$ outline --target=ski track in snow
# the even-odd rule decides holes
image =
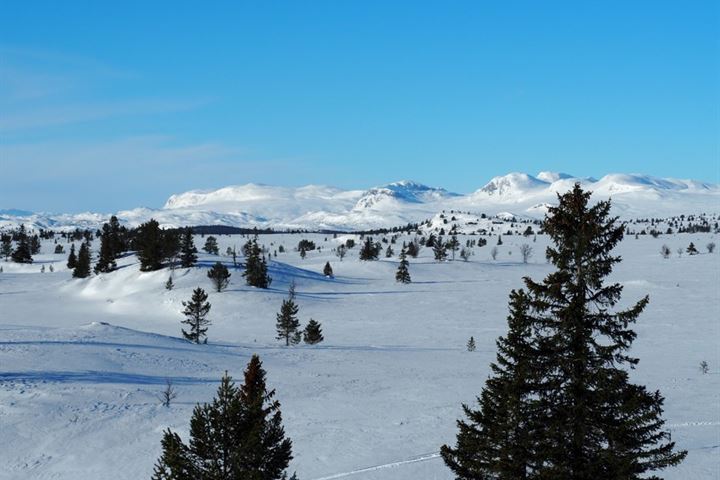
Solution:
[[[355,475],[379,470],[384,469],[397,467],[410,464],[432,460],[440,458],[440,452],[434,452],[413,457],[405,460],[372,466],[360,469],[312,479],[313,480],[331,480]]]
[[[404,460],[377,465],[356,470],[349,471],[316,478],[311,480],[332,480],[389,468],[393,468],[415,463],[428,461],[440,458],[440,451],[419,455]],[[720,426],[720,421],[696,421],[692,422],[687,422],[668,424],[665,426],[670,429],[690,427]],[[716,446],[703,448],[717,448]]]

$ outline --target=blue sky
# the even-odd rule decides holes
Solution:
[[[284,185],[327,184],[345,188],[362,188],[406,178],[460,192],[474,191],[493,176],[515,171],[554,170],[590,177],[624,171],[720,182],[720,8],[717,1],[665,2],[318,1],[208,2],[45,2],[4,0],[0,28],[0,207],[50,211],[111,211],[143,205],[158,208],[172,192],[253,182]]]

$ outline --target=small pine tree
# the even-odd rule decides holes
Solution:
[[[24,224],[21,224],[17,233],[16,234],[16,246],[10,256],[13,262],[20,263],[32,263],[33,261],[30,240],[26,232]]]
[[[452,261],[456,260],[455,259],[455,253],[460,247],[460,243],[458,240],[456,235],[452,235],[450,239],[446,244],[446,248],[450,250],[452,253]]]
[[[291,344],[296,345],[299,341],[299,331],[300,323],[297,317],[299,308],[295,301],[295,286],[293,282],[289,289],[288,299],[283,300],[280,312],[276,315],[276,328],[278,340],[285,340],[287,347]]]
[[[328,260],[325,265],[323,270],[323,274],[327,277],[333,278],[333,270]]]
[[[304,330],[303,335],[303,339],[306,344],[313,345],[322,342],[324,339],[322,332],[321,324],[313,319],[310,319]]]
[[[12,240],[12,236],[8,234],[1,234],[0,239],[0,255],[7,261],[11,255],[13,251]]]
[[[193,231],[191,227],[187,227],[182,230],[180,244],[180,262],[182,268],[191,268],[197,263],[197,249],[195,246],[193,238]]]
[[[203,249],[206,253],[214,255],[219,255],[219,249],[216,237],[212,236],[208,236],[204,245]]]
[[[229,283],[229,279],[231,275],[226,267],[222,263],[218,261],[211,268],[207,273],[208,278],[210,278],[217,292],[221,292],[227,287]]]
[[[390,258],[394,256],[394,252],[390,244],[388,246],[385,252],[385,256],[386,258]]]
[[[72,276],[75,278],[85,278],[89,276],[91,272],[91,257],[90,250],[88,242],[83,242],[80,247],[78,254],[76,263],[73,272]]]
[[[198,344],[207,342],[206,333],[211,322],[207,317],[212,305],[208,302],[208,295],[201,287],[194,289],[190,302],[182,302],[184,309],[183,314],[186,318],[181,323],[185,324],[189,326],[189,333],[182,329],[183,336],[188,340]]]
[[[65,253],[63,245],[59,244],[58,243],[55,247],[54,253],[57,254],[61,254]]]
[[[471,336],[467,343],[467,351],[472,352],[476,350],[476,344],[473,336]]]
[[[411,283],[411,277],[408,268],[409,264],[406,253],[406,249],[404,245],[399,256],[400,260],[395,276],[396,282],[400,283],[407,284]]]
[[[71,246],[69,254],[67,261],[67,268],[70,269],[74,269],[76,265],[77,261],[77,257],[76,255],[74,242]]]
[[[670,248],[667,245],[663,244],[660,251],[661,255],[664,259],[668,259],[670,257],[671,253],[671,252]]]
[[[253,355],[244,373],[244,384],[238,388],[227,374],[223,377],[215,399],[210,404],[196,405],[190,424],[190,442],[186,446],[179,436],[168,429],[164,433],[162,441],[162,454],[155,466],[152,480],[242,479],[265,480],[279,480],[288,478],[286,471],[292,456],[292,441],[285,438],[279,401],[274,400],[275,391],[266,388],[266,373],[258,356]]]
[[[687,248],[686,251],[689,255],[695,255],[699,253],[699,252],[692,241]]]
[[[435,260],[440,262],[444,261],[447,257],[447,246],[443,241],[442,237],[438,237],[435,241],[433,247],[433,251]]]
[[[174,283],[171,275],[166,282],[165,285],[166,290],[171,291],[174,287]]]

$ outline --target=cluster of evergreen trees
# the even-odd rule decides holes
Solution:
[[[32,236],[28,234],[24,224],[21,224],[19,228],[11,234],[3,234],[0,240],[0,254],[7,260],[9,257],[13,262],[20,263],[33,263],[32,256],[39,253],[41,246],[39,236],[36,234]],[[13,239],[16,243],[13,249]]]
[[[162,441],[162,453],[155,466],[152,480],[278,480],[287,478],[286,470],[292,458],[292,441],[285,436],[279,402],[274,399],[275,391],[266,388],[266,373],[258,356],[253,355],[244,373],[244,383],[238,388],[226,373],[223,377],[215,399],[210,403],[195,406],[190,423],[190,440],[188,444],[184,443],[178,434],[168,429],[164,433]],[[297,480],[294,474],[290,480]]]
[[[663,430],[662,395],[630,382],[627,369],[639,361],[627,353],[636,335],[629,327],[648,304],[647,296],[626,310],[611,312],[621,297],[622,285],[606,284],[605,279],[621,259],[610,252],[623,237],[623,230],[610,215],[610,202],[601,202],[589,207],[589,194],[576,185],[572,191],[560,197],[559,205],[550,209],[543,228],[555,244],[545,252],[556,270],[539,283],[526,277],[524,289],[510,292],[508,334],[498,340],[497,360],[478,400],[478,409],[463,406],[467,418],[458,422],[459,430],[456,447],[442,446],[441,455],[458,479],[640,479],[654,471],[678,464],[688,452],[676,451],[669,433]]]
[[[367,261],[377,260],[382,250],[382,245],[378,242],[373,242],[372,237],[366,237],[364,242],[360,250],[359,255],[360,260]]]
[[[112,216],[109,222],[103,225],[100,236],[101,243],[99,255],[94,270],[95,274],[111,272],[117,268],[116,259],[128,249],[127,232],[126,228],[121,226],[116,216]]]
[[[312,319],[308,323],[305,329],[301,330],[300,322],[298,318],[299,307],[295,301],[295,284],[291,283],[287,299],[283,300],[280,311],[276,317],[276,325],[277,339],[285,341],[286,346],[295,345],[299,343],[301,339],[308,344],[317,344],[324,340],[320,323]]]

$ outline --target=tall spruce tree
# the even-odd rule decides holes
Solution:
[[[116,269],[117,267],[115,259],[119,252],[118,240],[115,233],[111,232],[110,224],[105,223],[102,228],[102,232],[100,237],[101,245],[98,260],[93,271],[97,274],[110,272]]]
[[[207,273],[208,279],[209,277],[217,292],[221,292],[227,287],[229,283],[229,279],[231,275],[225,265],[218,261],[211,267]]]
[[[604,282],[620,258],[610,253],[623,236],[624,229],[610,214],[610,202],[604,201],[589,207],[590,193],[583,191],[577,183],[573,190],[559,197],[559,206],[550,208],[542,229],[555,244],[547,248],[546,256],[557,269],[540,283],[525,277],[525,290],[511,294],[508,336],[498,342],[498,361],[480,397],[480,410],[465,410],[470,422],[460,422],[457,448],[443,447],[443,458],[460,479],[494,478],[562,479],[581,480],[600,478],[631,480],[645,478],[652,472],[681,463],[687,452],[676,450],[669,433],[663,430],[662,395],[630,382],[627,369],[639,361],[627,354],[636,335],[629,327],[648,304],[647,296],[626,310],[612,311],[620,299],[623,286]]]
[[[300,323],[297,317],[299,308],[295,301],[295,284],[291,283],[287,299],[283,300],[280,311],[276,317],[277,340],[285,340],[287,347],[291,344],[296,345],[300,340],[300,333],[299,331]]]
[[[77,257],[77,261],[76,261],[72,276],[75,278],[85,278],[89,276],[91,272],[91,259],[90,246],[88,242],[84,241],[81,245]]]
[[[467,405],[462,405],[467,419],[458,421],[459,432],[455,449],[446,445],[441,448],[441,454],[445,462],[455,474],[457,479],[466,480],[492,479],[503,480],[517,480],[537,478],[535,470],[537,463],[531,437],[534,430],[542,431],[542,418],[538,416],[537,402],[532,398],[534,377],[538,373],[533,362],[539,355],[532,339],[532,320],[528,315],[529,299],[526,293],[522,290],[511,292],[509,301],[508,334],[497,340],[497,361],[491,365],[492,376],[488,379],[478,401],[479,409],[473,410]],[[472,336],[467,346],[468,351],[475,351],[475,342]]]
[[[403,245],[401,252],[399,256],[400,261],[395,276],[396,282],[407,284],[411,283],[411,277],[408,269],[409,263],[407,259],[406,250],[405,246]]]
[[[186,319],[180,322],[189,326],[189,331],[181,330],[184,337],[188,340],[198,344],[207,342],[206,333],[211,322],[207,317],[212,305],[208,302],[208,295],[201,287],[194,289],[190,302],[182,302],[184,309],[183,314]]]
[[[258,356],[253,355],[244,373],[244,384],[238,388],[227,374],[223,377],[215,399],[210,404],[196,405],[190,423],[190,442],[186,446],[178,435],[168,429],[164,433],[162,444],[163,452],[155,466],[153,480],[280,480],[288,478],[286,471],[292,456],[292,441],[285,436],[279,402],[274,399],[275,391],[266,388],[266,373]]]
[[[180,260],[182,268],[191,268],[196,264],[198,251],[194,244],[192,227],[187,227],[182,230],[180,245]]]
[[[272,280],[268,274],[266,261],[261,249],[257,243],[257,239],[253,239],[249,247],[249,254],[246,259],[245,270],[242,275],[245,277],[247,285],[259,288],[268,288]]]
[[[76,265],[77,261],[77,257],[75,249],[75,244],[73,243],[72,242],[66,265],[68,269],[74,269]]]
[[[33,261],[30,240],[27,234],[24,224],[21,224],[15,236],[16,240],[16,245],[10,256],[13,262],[20,263],[32,263]]]

